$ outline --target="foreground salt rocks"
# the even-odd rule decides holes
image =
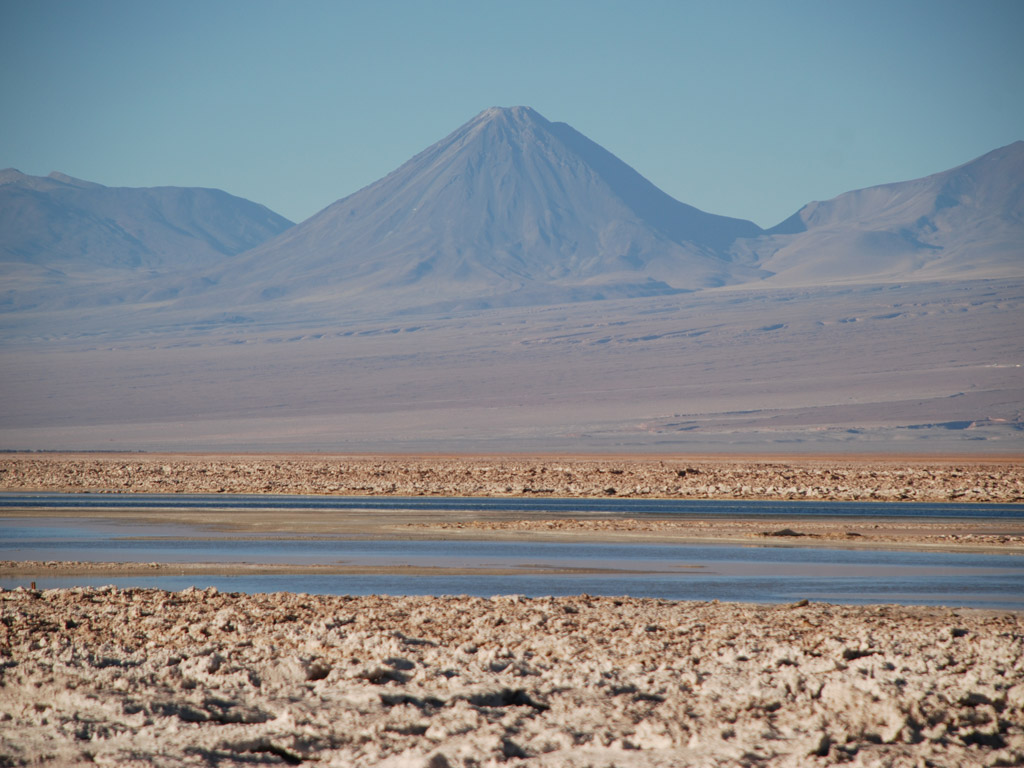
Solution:
[[[333,597],[297,594],[243,595],[193,590],[178,593],[110,588],[0,592],[0,764],[212,765],[301,764],[364,766],[810,766],[840,763],[862,766],[979,766],[1020,764],[1024,759],[1024,616],[1014,614],[887,606],[860,607],[807,604],[772,606],[602,598]]]

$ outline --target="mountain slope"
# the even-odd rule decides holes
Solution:
[[[736,250],[772,274],[768,284],[819,285],[840,282],[854,282],[1024,277],[1024,141],[1018,141],[960,166],[924,178],[848,192],[828,201],[811,203],[761,237],[738,244]]]
[[[161,187],[153,188],[113,188],[56,173],[40,178],[9,169],[0,171],[0,269],[6,280],[2,301],[19,306],[99,300],[116,301],[137,295],[137,281],[161,274],[207,269],[226,258],[258,245],[288,228],[292,223],[263,206],[214,189]],[[120,292],[130,284],[136,287],[126,295]]]
[[[707,214],[670,198],[618,159],[565,124],[551,123],[527,107],[490,108],[377,182],[337,202],[277,238],[249,252],[215,277],[222,287],[239,285],[233,296],[241,302],[284,297],[405,307],[448,302],[468,306],[541,303],[558,300],[656,294],[739,282],[758,273],[720,258],[723,250],[738,237],[757,235],[761,230],[750,222]]]

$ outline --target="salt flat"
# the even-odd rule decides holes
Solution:
[[[1024,760],[1024,629],[1020,613],[892,606],[760,605],[595,597],[337,597],[287,593],[248,595],[189,589],[182,592],[108,588],[0,591],[0,753],[12,764],[224,765],[301,764],[388,766],[525,766],[824,765],[953,766],[1012,765]],[[1019,460],[736,460],[574,458],[101,455],[55,456],[34,454],[3,457],[0,463],[5,488],[208,491],[225,483],[237,491],[294,492],[306,484],[338,492],[348,483],[374,494],[418,487],[423,493],[475,487],[477,493],[523,494],[525,482],[597,492],[613,481],[627,494],[670,485],[678,493],[775,493],[776,497],[864,493],[881,497],[1021,494]],[[616,521],[484,518],[431,520],[422,515],[325,515],[269,521],[220,512],[220,523],[240,529],[377,533],[614,540],[619,537],[751,541],[751,521]],[[990,535],[971,522],[887,523],[867,545],[972,547],[965,537]],[[5,563],[20,575],[120,573],[105,564]],[[816,545],[839,542],[847,534],[821,520],[793,520]],[[1019,552],[1020,536],[1000,537],[998,549]],[[144,573],[145,564],[128,564],[123,572]]]
[[[636,456],[508,455],[418,455],[220,454],[14,453],[0,456],[0,489],[12,491],[115,493],[227,494],[216,498],[231,499],[231,494],[311,494],[364,497],[383,496],[502,497],[551,498],[752,499],[849,501],[968,502],[1011,503],[1024,500],[1024,466],[1019,457],[989,458],[951,457],[791,457],[775,459],[681,455]],[[286,532],[291,524],[285,516],[274,530]],[[244,525],[240,510],[232,510],[234,525]],[[371,509],[359,523],[373,522],[375,514]],[[143,506],[126,511],[130,515],[145,515]],[[455,519],[477,519],[477,509]]]

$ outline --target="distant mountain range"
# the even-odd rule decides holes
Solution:
[[[762,236],[739,245],[739,250],[746,250],[760,268],[772,274],[769,284],[810,285],[856,282],[1018,277],[1024,273],[1024,141],[1018,141],[953,169],[915,180],[883,185],[846,193],[828,201],[810,203]]]
[[[388,175],[295,226],[264,207],[217,190],[172,188],[132,189],[106,187],[57,174],[34,178],[9,169],[0,173],[0,269],[5,281],[0,310],[157,302],[190,310],[216,307],[267,312],[284,305],[329,314],[338,310],[383,312],[546,304],[667,294],[733,285],[798,286],[1024,276],[1024,142],[1017,142],[954,169],[921,179],[850,192],[829,201],[811,203],[777,226],[765,231],[748,221],[706,213],[667,196],[623,162],[564,123],[551,123],[529,107],[489,108]]]
[[[125,301],[125,286],[132,285],[139,298],[151,294],[168,275],[196,275],[286,230],[293,223],[265,207],[215,189],[163,187],[151,188],[108,187],[55,173],[39,178],[8,169],[0,171],[0,272],[5,284],[0,291],[0,307],[12,308]]]

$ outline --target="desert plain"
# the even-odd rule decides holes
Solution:
[[[0,593],[0,765],[175,765],[500,766],[987,766],[1024,764],[1024,616],[1015,612],[943,607],[678,602],[620,597],[351,597],[284,593],[252,595],[193,589],[182,592],[108,587],[35,590],[27,582],[36,573],[128,572],[147,564],[2,563],[0,573],[23,575],[27,585]],[[0,458],[0,489],[84,492],[268,493],[757,499],[1020,502],[1024,496],[1024,467],[1017,459],[758,459],[674,457],[219,456],[124,454],[11,454]],[[258,520],[242,510],[219,512],[213,524],[240,530],[358,533],[397,538],[436,537],[668,541],[743,541],[772,536],[788,546],[929,548],[1023,554],[1024,527],[1017,522],[798,519],[765,522],[752,520],[610,520],[537,514],[495,516],[327,514]]]

